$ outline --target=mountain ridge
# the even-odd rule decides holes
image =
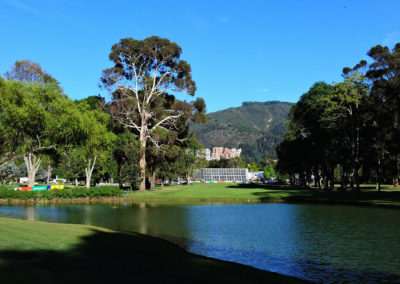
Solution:
[[[256,102],[248,102],[242,102],[242,106],[229,108],[208,114],[208,120],[206,124],[190,124],[190,131],[196,134],[197,139],[207,148],[220,146],[232,148],[242,148],[242,156],[247,162],[258,161],[267,157],[272,158],[276,158],[276,146],[283,140],[283,136],[286,131],[287,116],[293,103],[276,101]]]

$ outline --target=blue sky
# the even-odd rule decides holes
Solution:
[[[396,42],[400,42],[400,23],[399,19],[400,1],[390,0],[282,1],[217,1],[157,1],[127,1],[121,0],[99,1],[67,0],[0,0],[0,75],[8,70],[16,60],[27,59],[37,62],[60,82],[66,93],[74,100],[96,94],[109,95],[99,89],[98,85],[102,70],[111,66],[108,56],[112,45],[125,37],[140,39],[153,35],[168,38],[182,47],[184,59],[192,66],[193,75],[198,87],[197,96],[205,98],[209,112],[242,105],[242,101],[262,101],[277,100],[295,102],[316,81],[340,81],[342,67],[355,65],[360,59],[365,59],[367,51],[376,44],[388,45],[391,49]],[[188,96],[179,96],[189,100]]]

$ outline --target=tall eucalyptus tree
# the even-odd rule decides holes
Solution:
[[[190,65],[180,58],[182,50],[176,43],[171,42],[167,39],[154,36],[141,40],[136,40],[132,38],[125,38],[113,46],[109,57],[115,66],[103,71],[102,82],[112,93],[112,101],[108,106],[111,115],[125,127],[130,129],[139,136],[140,147],[139,156],[140,174],[141,182],[139,190],[145,190],[146,170],[146,149],[149,142],[157,147],[161,146],[156,136],[156,131],[175,132],[179,131],[178,126],[180,119],[192,116],[195,110],[202,114],[205,110],[205,104],[200,101],[196,104],[190,104],[176,100],[169,93],[177,93],[184,92],[193,97],[196,90],[196,85],[192,78]]]

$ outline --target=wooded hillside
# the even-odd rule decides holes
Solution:
[[[266,157],[276,158],[276,147],[283,139],[283,135],[286,130],[287,117],[292,103],[272,101],[266,102],[244,102],[241,107],[230,108],[220,111],[208,114],[208,123],[201,125],[197,124],[193,124],[189,127],[196,135],[198,139],[206,148],[210,148],[218,146],[242,148],[242,156],[247,162],[257,161]]]

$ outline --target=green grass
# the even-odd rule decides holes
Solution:
[[[300,280],[238,264],[216,260],[191,254],[178,247],[164,240],[139,234],[118,232],[100,228],[82,225],[59,224],[3,218],[0,218],[0,274],[2,283],[127,283],[205,283],[209,282],[216,283],[290,283],[301,282]]]
[[[135,191],[129,194],[128,198],[139,199],[144,199],[148,198],[153,199],[202,199],[206,200],[211,199],[223,199],[238,200],[259,199],[255,194],[266,192],[265,188],[241,188],[240,185],[220,183],[200,184],[157,187],[157,190],[153,191],[144,191],[146,192]],[[266,190],[277,198],[284,192],[276,192],[275,190]]]
[[[373,185],[363,185],[360,192],[327,191],[315,189],[302,189],[287,185],[238,184],[195,184],[188,186],[170,186],[160,187],[154,191],[138,192],[140,191],[133,192],[128,195],[128,199],[135,201],[185,201],[236,202],[273,202],[312,203],[316,202],[321,203],[363,205],[386,206],[391,206],[395,207],[400,206],[400,189],[395,189],[391,186],[384,186],[381,192],[377,192]]]
[[[317,203],[340,204],[396,207],[400,207],[400,189],[395,189],[390,185],[383,186],[382,192],[377,192],[374,185],[362,185],[361,192],[344,192],[337,190],[331,192],[318,189],[303,189],[288,185],[239,184],[212,183],[208,184],[178,185],[159,187],[155,190],[142,192],[138,191],[131,192],[127,195],[123,194],[123,191],[115,187],[90,188],[89,190],[82,188],[74,188],[62,190],[35,192],[15,192],[0,186],[0,199],[7,200],[23,200],[36,200],[36,201],[64,199],[68,202],[81,198],[86,199],[95,198],[102,200],[109,197],[120,197],[122,202],[125,199],[132,202],[141,201],[168,202],[278,202],[301,203]]]

